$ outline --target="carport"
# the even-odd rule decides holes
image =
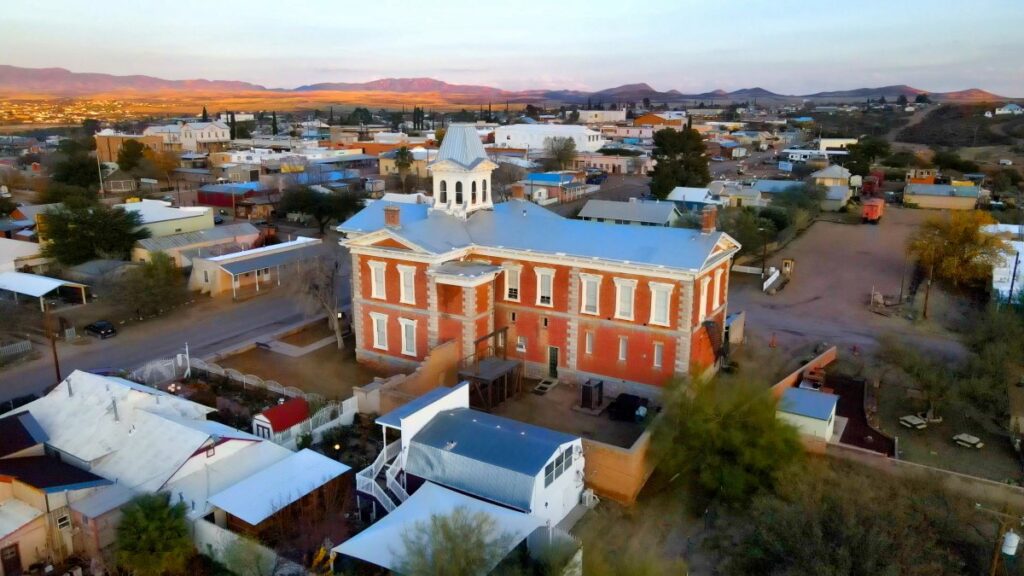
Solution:
[[[87,285],[38,275],[18,272],[5,272],[0,274],[0,292],[8,292],[12,294],[15,302],[19,302],[19,295],[39,299],[41,311],[46,312],[46,296],[63,288],[68,288],[74,293],[80,293],[82,305],[88,301],[86,293]]]

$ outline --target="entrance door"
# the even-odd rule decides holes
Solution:
[[[0,549],[0,567],[3,567],[0,571],[5,576],[20,576],[23,574],[18,545],[14,544]]]
[[[557,378],[558,372],[559,348],[557,347],[549,346],[549,358],[548,362],[549,376],[551,378]]]

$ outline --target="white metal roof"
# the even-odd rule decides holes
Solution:
[[[286,506],[296,501],[328,482],[349,471],[350,467],[311,450],[305,449],[267,467],[209,498],[210,503],[249,524],[255,526]]]
[[[440,163],[446,161],[450,161],[459,165],[467,170],[471,170],[481,162],[488,159],[486,152],[477,133],[475,125],[471,124],[451,124],[447,129],[441,146],[433,163]]]
[[[394,571],[398,568],[406,552],[403,536],[419,524],[430,522],[432,516],[451,514],[456,508],[462,508],[471,514],[484,513],[495,521],[493,539],[508,535],[502,542],[504,546],[502,557],[493,559],[495,566],[500,561],[543,523],[539,518],[496,505],[427,482],[402,504],[383,518],[355,536],[333,549],[333,551]]]
[[[64,285],[79,287],[83,285],[49,277],[18,272],[1,272],[0,277],[0,290],[5,290],[33,297],[41,297]]]
[[[578,215],[579,218],[587,218],[607,220],[620,220],[630,222],[638,222],[663,226],[671,220],[677,211],[676,205],[672,202],[648,201],[633,200],[624,202],[619,201],[591,199],[584,206]]]
[[[139,213],[143,224],[191,218],[204,215],[213,209],[206,207],[172,207],[171,203],[157,200],[144,199],[139,202],[135,202],[115,205],[115,207],[124,209],[126,211]]]
[[[0,272],[9,271],[14,271],[16,261],[19,259],[38,256],[40,252],[40,246],[36,243],[9,239],[0,237]]]
[[[117,508],[133,499],[137,493],[122,484],[112,484],[98,488],[86,497],[69,504],[72,509],[89,518],[95,518]]]
[[[12,498],[0,502],[0,539],[4,538],[30,522],[43,515],[42,511],[25,503]]]
[[[91,472],[138,490],[155,490],[160,488],[187,459],[214,436],[214,430],[205,427],[206,415],[214,409],[141,385],[76,370],[45,396],[16,410],[30,412],[49,437],[48,445],[79,460],[91,464]],[[182,421],[204,421],[202,426],[181,425]]]

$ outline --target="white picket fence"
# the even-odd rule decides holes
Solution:
[[[357,400],[354,396],[342,402],[329,402],[315,412],[312,417],[288,429],[274,435],[273,442],[297,451],[299,438],[309,433],[314,443],[321,441],[324,433],[329,429],[339,426],[352,426],[357,410]]]
[[[32,347],[31,342],[27,340],[21,340],[0,347],[0,362],[3,362],[14,359],[31,351]]]

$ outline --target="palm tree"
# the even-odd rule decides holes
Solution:
[[[399,172],[399,176],[402,183],[402,191],[407,193],[406,183],[409,172],[414,160],[413,154],[407,147],[403,146],[396,150],[395,157],[395,165]]]

